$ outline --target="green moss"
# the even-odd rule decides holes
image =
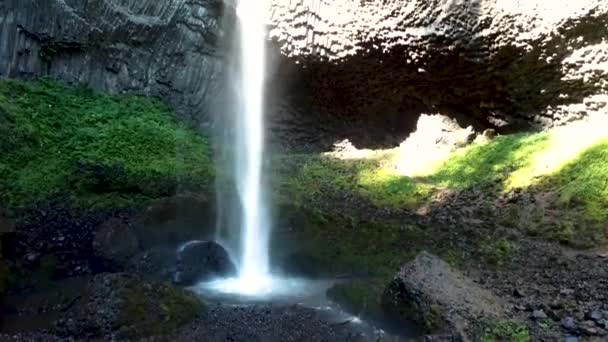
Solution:
[[[317,262],[317,267],[325,269],[327,274],[355,274],[363,276],[372,276],[389,277],[397,270],[403,259],[409,259],[413,257],[411,250],[399,249],[399,242],[405,234],[399,231],[398,226],[375,224],[368,222],[353,222],[337,218],[325,221],[309,222],[293,237],[298,243],[297,248],[309,255],[314,255]]]
[[[437,305],[431,305],[431,306],[424,316],[424,327],[426,331],[432,333],[438,331],[443,323],[443,316],[441,307]]]
[[[389,221],[359,220],[350,216],[333,213],[324,214],[299,207],[280,205],[281,218],[289,221],[290,215],[299,217],[291,223],[278,222],[278,226],[295,228],[288,234],[289,240],[282,234],[273,241],[271,249],[275,254],[272,259],[279,261],[290,255],[313,256],[303,262],[314,261],[314,270],[322,275],[331,276],[344,274],[363,277],[385,284],[393,277],[403,263],[413,259],[420,251],[425,250],[449,260],[456,265],[461,265],[471,257],[471,251],[463,250],[462,245],[452,243],[467,240],[474,241],[487,234],[483,230],[475,231],[464,235],[459,231],[447,230],[442,226],[422,226]]]
[[[192,321],[198,317],[204,312],[205,308],[204,304],[190,292],[174,287],[168,284],[163,284],[159,286],[147,287],[143,284],[133,280],[128,283],[124,295],[126,299],[122,312],[121,322],[128,328],[128,337],[135,338],[164,335],[171,333],[177,328]]]
[[[111,96],[93,92],[87,89],[65,87],[54,81],[43,80],[32,83],[9,81],[0,82],[0,153],[0,200],[11,209],[25,207],[58,195],[65,196],[81,207],[107,207],[126,206],[173,193],[178,185],[203,190],[210,182],[213,175],[207,140],[177,121],[168,107],[153,99],[135,96]]]
[[[502,341],[517,342],[527,342],[531,341],[528,329],[525,324],[519,322],[511,321],[503,321],[493,324],[489,329],[488,327],[487,332],[481,339],[482,342],[498,342]]]

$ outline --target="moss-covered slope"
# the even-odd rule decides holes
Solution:
[[[207,141],[195,131],[176,121],[173,113],[168,107],[153,99],[134,96],[112,96],[96,93],[88,89],[67,87],[49,79],[31,83],[12,81],[0,81],[0,189],[0,202],[10,210],[27,207],[55,196],[62,196],[72,201],[76,206],[85,208],[130,206],[148,199],[173,194],[178,186],[199,190],[208,187],[213,175]]]

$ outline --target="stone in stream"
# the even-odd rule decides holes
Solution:
[[[562,319],[561,324],[562,328],[566,330],[567,331],[574,331],[578,328],[573,317],[567,316]]]
[[[547,319],[548,317],[543,310],[534,310],[531,315],[530,318],[534,320],[540,320]]]
[[[192,285],[199,281],[209,280],[219,277],[227,277],[236,275],[236,268],[225,249],[217,243],[209,241],[191,241],[180,247],[177,252],[177,267],[173,281],[179,285],[188,286]]]
[[[588,312],[585,314],[585,318],[589,320],[591,320],[597,323],[603,319],[603,314],[598,310],[595,310]]]
[[[586,336],[595,336],[599,334],[599,331],[595,325],[596,324],[592,321],[584,321],[580,326],[579,328],[581,333]]]
[[[423,326],[430,333],[448,333],[457,338],[468,339],[468,333],[475,323],[481,318],[485,320],[498,320],[502,315],[502,308],[498,299],[488,291],[482,288],[437,257],[423,251],[412,261],[404,265],[386,289],[383,298],[383,305],[386,311],[399,317],[406,321],[411,320]]]

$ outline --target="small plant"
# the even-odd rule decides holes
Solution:
[[[490,263],[494,264],[499,266],[505,264],[510,259],[515,248],[514,244],[510,241],[505,239],[500,239],[488,243],[482,247],[483,252]]]
[[[481,338],[481,342],[527,342],[531,341],[529,331],[526,325],[522,323],[518,322],[510,321],[503,321],[497,323],[492,327],[488,329],[488,332]]]

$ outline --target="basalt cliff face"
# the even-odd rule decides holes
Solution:
[[[171,104],[185,118],[199,124],[208,121],[212,101],[222,89],[223,55],[221,45],[224,33],[221,27],[223,4],[221,0],[58,0],[39,1],[35,0],[0,0],[0,77],[27,79],[49,76],[73,83],[83,83],[97,89],[115,93],[130,92],[161,97]]]
[[[332,120],[345,123],[340,132],[364,143],[383,142],[373,135],[374,127],[379,128],[387,139],[400,137],[410,131],[421,113],[444,113],[480,129],[494,128],[501,132],[560,124],[599,111],[606,111],[608,88],[608,2],[600,0],[370,0],[272,0],[271,38],[282,53],[282,72],[278,76],[288,85],[284,94],[293,107],[292,122],[309,119],[311,113],[330,116]],[[302,132],[302,139],[320,139],[313,134]],[[360,136],[367,129],[368,136]]]
[[[270,0],[268,123],[269,139],[288,149],[326,148],[347,137],[357,146],[396,145],[413,130],[420,115],[442,113],[478,129],[493,128],[504,133],[522,129],[556,125],[597,112],[606,112],[608,99],[608,2],[600,0],[366,0]],[[230,62],[231,29],[235,26],[233,0],[48,0],[0,0],[0,77],[26,78],[49,76],[115,93],[132,92],[162,97],[184,118],[202,127],[224,113],[222,103],[231,103],[232,89],[226,87],[226,75],[234,64]]]

